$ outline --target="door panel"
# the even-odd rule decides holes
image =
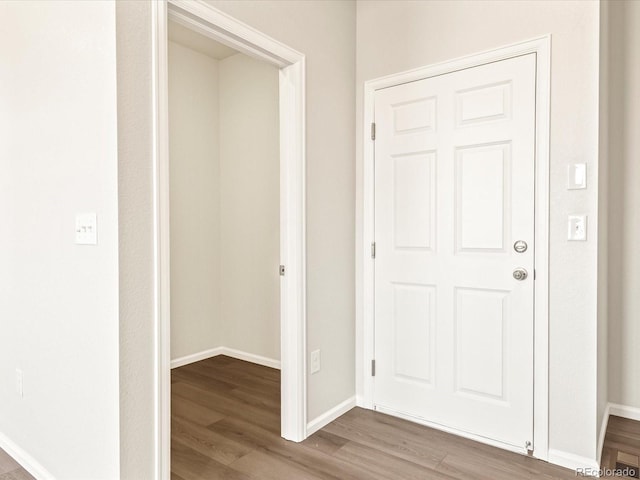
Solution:
[[[374,404],[378,407],[520,447],[533,438],[533,305],[535,53],[377,91],[375,97],[376,140],[375,145],[375,353]],[[513,269],[525,268],[530,276],[521,282],[513,279]],[[530,247],[523,253],[514,252],[513,242],[524,239]]]
[[[392,157],[393,166],[394,216],[394,245],[396,249],[413,248],[431,249],[433,244],[434,236],[433,220],[435,219],[435,172],[435,152],[426,152],[410,155],[404,155]]]

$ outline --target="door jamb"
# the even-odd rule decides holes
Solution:
[[[279,68],[280,140],[280,255],[282,264],[286,266],[286,274],[281,277],[281,435],[286,439],[298,442],[307,437],[306,366],[306,305],[305,176],[305,56],[200,0],[165,0],[152,3],[152,53],[153,149],[154,304],[155,395],[154,415],[155,421],[155,479],[170,480],[170,412],[171,390],[170,371],[169,170],[168,127],[168,32],[167,23],[169,18],[187,27],[250,56],[269,62]]]
[[[551,35],[541,37],[500,48],[371,80],[364,83],[363,147],[362,184],[362,207],[358,206],[357,218],[361,218],[361,241],[356,281],[360,307],[357,311],[356,326],[357,337],[356,356],[359,360],[356,371],[357,387],[357,405],[364,408],[373,409],[373,378],[370,371],[371,361],[374,357],[374,261],[371,257],[371,244],[374,240],[374,144],[371,138],[370,127],[374,120],[374,103],[376,90],[398,85],[531,53],[536,53],[536,85],[535,156],[536,160],[535,181],[535,237],[534,266],[535,272],[534,297],[534,407],[533,418],[534,444],[533,457],[548,461],[549,380],[549,170]]]

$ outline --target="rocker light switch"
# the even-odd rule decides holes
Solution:
[[[86,214],[77,214],[76,217],[75,243],[79,245],[97,245],[97,217],[95,213],[90,213]]]
[[[568,240],[573,241],[586,241],[587,235],[587,219],[586,215],[569,215],[568,220]]]
[[[568,170],[568,190],[581,189],[586,189],[586,163],[578,163],[569,165]]]

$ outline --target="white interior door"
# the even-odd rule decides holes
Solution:
[[[375,143],[375,354],[374,403],[377,409],[394,412],[522,448],[533,439],[533,369],[535,93],[535,53],[377,91],[375,95],[376,138]],[[529,275],[519,280],[513,277],[518,268]],[[514,247],[515,242],[528,247],[519,253]]]

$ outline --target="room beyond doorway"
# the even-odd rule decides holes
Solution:
[[[169,26],[169,117],[171,260],[171,353],[172,367],[217,354],[221,351],[271,367],[280,368],[280,240],[279,68],[250,57],[170,21]]]

